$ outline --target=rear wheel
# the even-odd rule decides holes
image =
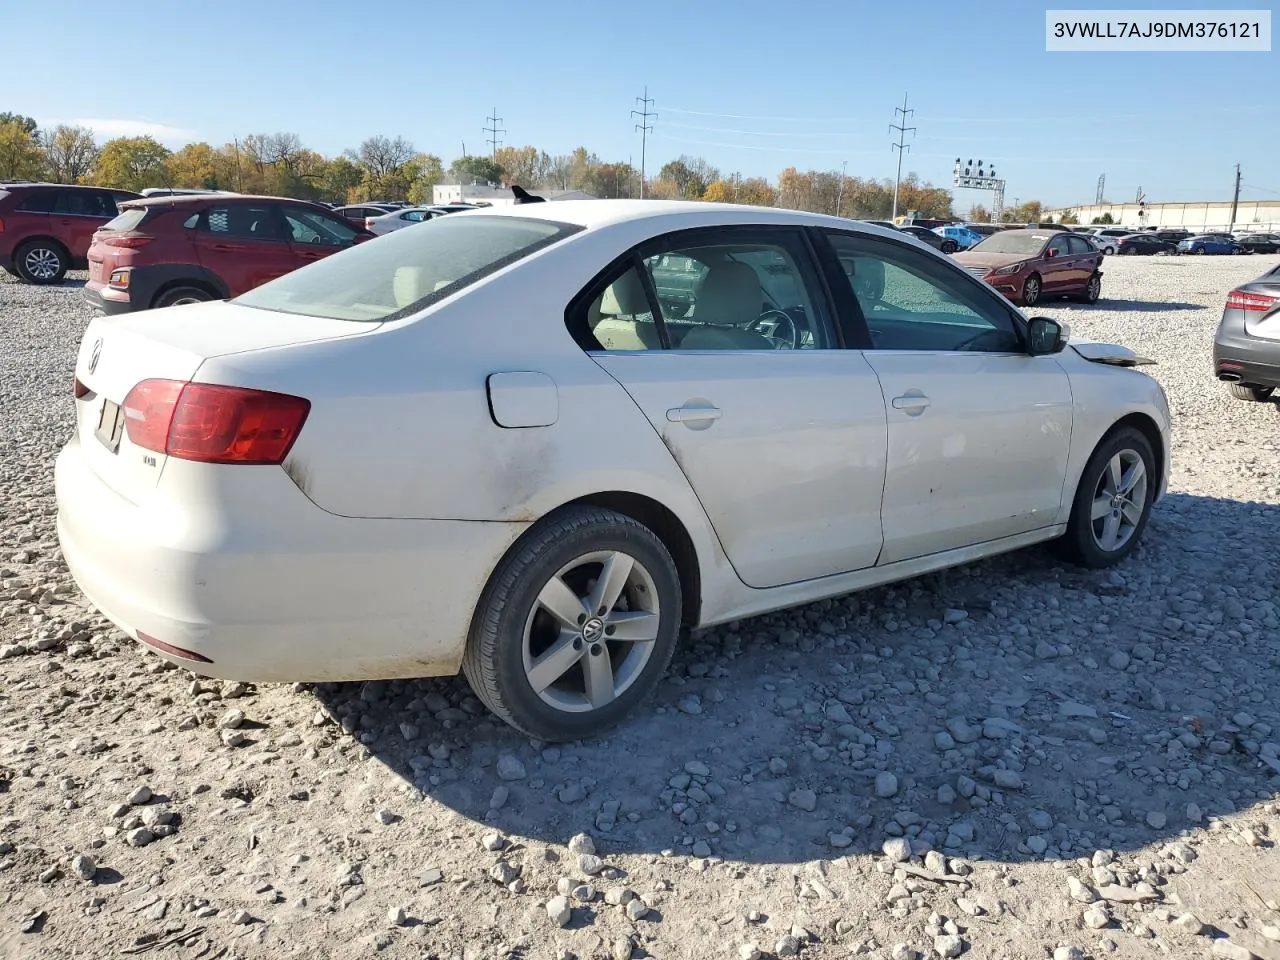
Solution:
[[[169,289],[160,294],[153,303],[153,307],[159,308],[210,301],[215,298],[207,291],[200,288],[188,286],[182,286]]]
[[[31,240],[19,246],[15,254],[14,265],[19,277],[31,284],[49,284],[59,282],[66,274],[69,264],[67,251],[59,244],[53,241],[39,240]]]
[[[1038,274],[1032,274],[1024,283],[1023,291],[1020,298],[1023,305],[1027,307],[1035,306],[1040,301],[1042,290],[1042,281]]]
[[[1135,548],[1145,529],[1158,484],[1151,444],[1143,433],[1132,427],[1122,427],[1104,438],[1086,464],[1077,489],[1066,533],[1053,544],[1054,551],[1069,562],[1092,569],[1108,567],[1121,561]]]
[[[477,607],[463,662],[464,675],[479,698],[501,719],[529,735],[549,742],[595,737],[614,726],[654,689],[672,657],[681,621],[681,590],[676,566],[664,544],[649,528],[622,514],[598,508],[574,506],[544,520],[499,564]]]
[[[1101,278],[1099,274],[1095,273],[1090,278],[1084,292],[1081,297],[1082,302],[1093,304],[1099,301],[1101,292]]]
[[[1115,255],[1115,248],[1109,245],[1104,247],[1102,252],[1107,256]]]
[[[1273,396],[1274,388],[1270,387],[1256,386],[1240,383],[1229,383],[1228,388],[1232,396],[1245,401],[1264,402],[1268,400]]]
[[[955,254],[958,250],[958,244],[953,240],[947,239],[942,242],[940,249],[945,254]]]

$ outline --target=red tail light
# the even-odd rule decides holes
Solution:
[[[369,217],[364,218],[364,225],[365,229],[372,230],[373,228],[373,223],[375,218]]]
[[[1274,308],[1280,301],[1279,297],[1237,290],[1233,290],[1228,295],[1226,303],[1226,309],[1236,309],[1254,312],[1265,312]]]
[[[177,458],[211,463],[278,464],[283,461],[302,428],[310,409],[309,400],[289,395],[237,387],[157,379],[141,381],[128,394],[123,404],[126,430],[132,444]]]
[[[153,238],[148,236],[108,236],[103,239],[104,244],[119,247],[134,248],[138,248],[150,243]]]
[[[4,232],[4,222],[2,218],[0,218],[0,233]]]

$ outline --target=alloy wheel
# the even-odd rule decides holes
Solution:
[[[1032,306],[1038,302],[1041,290],[1041,285],[1038,277],[1032,276],[1025,281],[1023,291],[1023,301],[1025,305]]]
[[[52,280],[58,275],[61,265],[60,255],[54,249],[43,247],[34,247],[27,252],[23,262],[26,270],[31,276],[39,280]]]
[[[604,707],[628,690],[638,679],[651,658],[658,638],[661,614],[657,588],[651,574],[638,559],[622,551],[589,552],[564,566],[542,587],[524,625],[522,654],[526,679],[541,701],[562,712],[581,713]]]
[[[1148,476],[1142,456],[1137,451],[1125,448],[1119,451],[1110,458],[1096,484],[1090,516],[1094,541],[1101,550],[1108,552],[1120,550],[1131,540],[1142,519],[1148,496]]]

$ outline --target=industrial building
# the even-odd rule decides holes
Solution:
[[[1147,227],[1182,227],[1194,232],[1234,230],[1244,232],[1275,232],[1280,229],[1280,200],[1241,200],[1237,204],[1233,225],[1230,201],[1171,203],[1147,203],[1142,207],[1137,203],[1098,203],[1048,210],[1044,213],[1059,222],[1064,214],[1073,213],[1080,224],[1089,224],[1108,213],[1115,224],[1139,229]]]

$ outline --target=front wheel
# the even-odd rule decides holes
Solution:
[[[1228,387],[1231,395],[1238,399],[1255,402],[1264,402],[1270,399],[1274,392],[1274,388],[1237,383],[1229,383]]]
[[[1102,252],[1107,256],[1115,255],[1115,248],[1111,246],[1104,247]]]
[[[191,304],[210,301],[215,298],[207,291],[199,288],[182,286],[170,289],[159,295],[155,300],[153,307],[158,308]]]
[[[1081,299],[1083,302],[1091,304],[1097,303],[1100,298],[1101,290],[1101,279],[1099,275],[1095,273],[1090,278]]]
[[[533,529],[498,566],[477,607],[462,666],[470,686],[495,715],[526,734],[544,741],[565,741],[597,736],[619,723],[627,713],[652,692],[671,660],[682,620],[681,588],[676,566],[663,542],[647,526],[611,510],[576,506],[552,515]]]
[[[940,249],[945,254],[955,254],[958,250],[958,244],[953,240],[943,240]]]
[[[1120,562],[1135,548],[1145,529],[1158,484],[1152,447],[1145,435],[1133,427],[1123,427],[1104,438],[1086,464],[1076,494],[1065,534],[1054,543],[1055,552],[1070,562],[1091,569],[1105,568]]]
[[[1020,298],[1023,305],[1027,307],[1035,306],[1039,302],[1042,291],[1042,285],[1040,277],[1036,274],[1032,274],[1024,283],[1023,291]]]

